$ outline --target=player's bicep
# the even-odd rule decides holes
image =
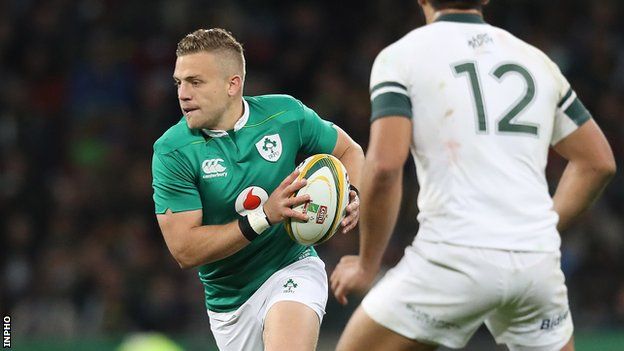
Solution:
[[[197,210],[178,212],[173,212],[168,209],[165,213],[156,215],[159,226],[166,238],[173,238],[176,234],[185,232],[202,224],[202,210]]]
[[[554,145],[553,147],[555,151],[568,160],[574,162],[579,162],[590,165],[592,168],[605,169],[615,169],[615,163],[612,151],[606,138],[599,127],[593,119],[589,119],[581,126]]]
[[[366,156],[367,160],[373,161],[381,171],[388,171],[397,170],[402,168],[408,156],[412,138],[412,124],[411,120],[402,116],[387,116],[384,118],[374,120],[371,125],[370,138],[368,150]]]
[[[343,130],[334,124],[333,128],[337,130],[337,138],[335,146],[331,154],[335,156],[340,159],[349,149],[354,147],[359,148],[359,145]]]
[[[201,226],[202,222],[202,210],[197,210],[178,212],[173,212],[170,210],[166,210],[165,213],[156,215],[158,223],[168,248],[175,256],[178,250],[184,246],[185,241],[188,231],[195,227]]]

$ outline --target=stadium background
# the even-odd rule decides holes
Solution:
[[[240,1],[0,0],[0,165],[1,253],[0,312],[12,317],[12,343],[15,350],[110,350],[131,333],[155,331],[168,335],[188,350],[211,349],[212,341],[203,305],[202,290],[194,270],[182,272],[168,253],[154,219],[150,180],[151,145],[180,116],[171,77],[176,43],[185,34],[197,28],[222,27],[231,31],[244,45],[248,64],[245,94],[289,93],[348,131],[364,148],[367,144],[369,123],[368,77],[374,56],[385,46],[424,22],[415,0],[327,1]],[[609,138],[621,168],[624,161],[624,42],[623,2],[619,1],[551,1],[493,0],[486,12],[486,20],[507,29],[548,53],[560,66]],[[563,260],[580,350],[624,350],[624,178],[619,173],[594,208],[564,235]],[[406,196],[399,224],[383,263],[392,266],[416,232],[414,196]],[[319,349],[331,349],[358,299],[343,309],[330,297]],[[356,252],[357,235],[339,235],[318,249],[330,272],[341,255]],[[481,330],[467,350],[498,350]],[[553,154],[548,172],[553,188],[565,163]],[[404,182],[409,195],[417,189],[411,162]]]

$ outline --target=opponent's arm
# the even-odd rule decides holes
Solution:
[[[397,220],[401,201],[403,167],[408,155],[411,138],[411,120],[402,116],[390,116],[375,120],[371,126],[370,141],[362,175],[360,237],[360,245],[359,256],[347,256],[343,257],[331,276],[331,286],[338,301],[343,304],[347,303],[346,295],[354,291],[363,291],[369,288],[380,268],[381,260]]]
[[[157,219],[169,250],[178,263],[183,268],[190,268],[213,262],[227,257],[246,247],[250,242],[243,234],[237,221],[221,225],[202,225],[202,210],[185,211],[175,213],[168,210],[163,214],[157,214]],[[292,210],[291,206],[296,206],[309,200],[309,195],[290,197],[291,194],[305,186],[306,180],[295,181],[299,171],[294,171],[272,193],[263,208],[270,224],[275,224],[289,217],[307,221],[307,216]]]
[[[333,126],[338,132],[336,144],[332,153],[335,156],[343,163],[348,173],[350,183],[359,190],[361,184],[360,182],[362,170],[364,163],[364,154],[360,145],[353,140],[349,135],[336,125]],[[350,231],[357,225],[359,217],[359,196],[352,189],[349,193],[349,204],[346,209],[348,214],[342,222],[343,233]]]
[[[553,198],[554,202],[554,209],[559,215],[558,231],[565,230],[571,222],[589,207],[598,197],[615,173],[616,166],[612,151],[604,135],[594,120],[590,119],[575,131],[554,146],[554,150],[569,161],[560,180]]]
[[[363,268],[377,272],[380,266],[382,257],[397,220],[402,194],[403,167],[408,156],[412,129],[411,120],[402,116],[391,116],[375,120],[371,126],[370,141],[363,173],[362,194],[362,215],[360,231],[360,262]]]

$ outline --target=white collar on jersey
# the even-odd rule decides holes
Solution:
[[[249,118],[249,106],[246,100],[243,97],[243,113],[234,126],[234,132],[236,132],[245,126]],[[227,131],[223,130],[201,129],[205,134],[210,137],[215,138],[226,136],[228,135]]]

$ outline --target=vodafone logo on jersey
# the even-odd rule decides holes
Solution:
[[[268,198],[268,194],[263,188],[256,186],[250,186],[243,190],[238,196],[235,202],[235,209],[240,215],[245,216],[248,212],[259,208],[262,204],[266,202]]]

